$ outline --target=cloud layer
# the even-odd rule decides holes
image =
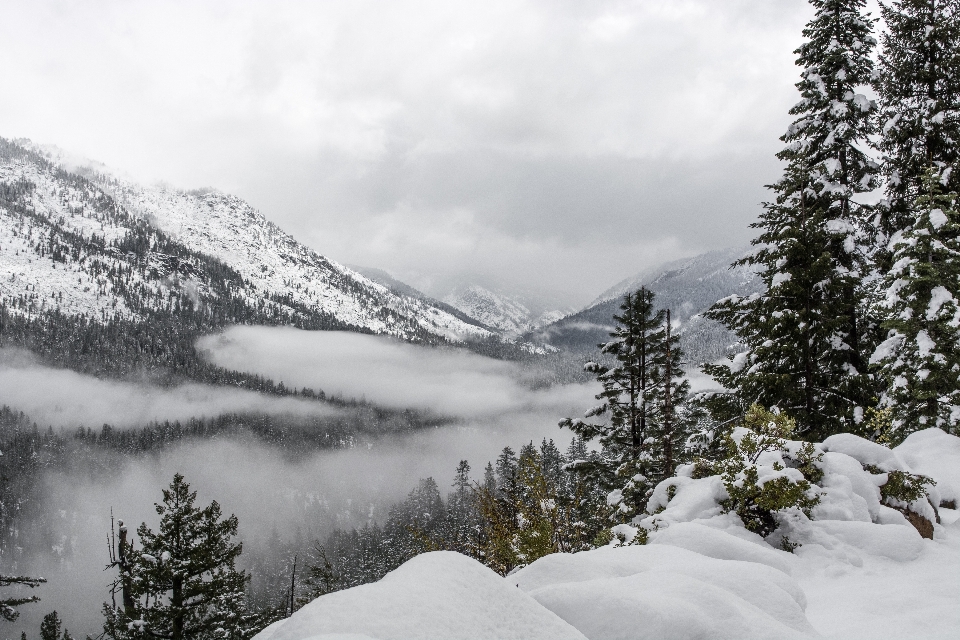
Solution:
[[[234,326],[220,334],[202,337],[196,345],[211,362],[226,368],[262,375],[296,388],[306,387],[349,398],[363,398],[375,404],[401,409],[409,408],[426,409],[444,415],[467,418],[499,415],[509,412],[527,411],[569,404],[594,392],[591,385],[566,385],[533,392],[519,382],[520,372],[515,365],[457,349],[428,348],[404,343],[383,337],[344,332],[306,331],[293,328]]]
[[[37,364],[28,352],[0,348],[0,405],[7,405],[25,413],[39,425],[69,428],[80,426],[99,428],[104,422],[120,428],[140,426],[156,421],[185,421],[191,418],[211,418],[228,413],[258,413],[300,416],[334,416],[338,411],[328,405],[304,399],[273,397],[251,391],[201,384],[186,384],[170,388],[101,379],[64,369],[54,369]]]

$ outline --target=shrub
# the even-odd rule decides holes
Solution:
[[[777,514],[790,509],[798,509],[809,517],[812,508],[819,503],[820,496],[813,491],[813,486],[800,467],[812,476],[822,478],[822,472],[814,463],[822,459],[822,454],[816,456],[812,445],[802,447],[793,460],[799,468],[788,468],[777,460],[770,465],[757,464],[763,452],[786,452],[786,440],[793,432],[795,422],[783,413],[770,411],[754,404],[744,417],[744,425],[748,430],[740,435],[739,441],[731,437],[729,443],[730,457],[721,463],[722,480],[729,496],[720,505],[727,511],[736,512],[747,529],[765,537],[771,535],[779,525]]]

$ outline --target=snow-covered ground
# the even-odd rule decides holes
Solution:
[[[735,515],[715,512],[709,494],[717,488],[710,478],[680,483],[645,546],[608,547],[583,553],[548,555],[504,579],[471,559],[446,551],[416,557],[379,582],[324,596],[260,633],[255,640],[299,640],[326,638],[633,638],[668,639],[825,638],[920,639],[960,637],[960,523],[956,509],[940,508],[932,539],[925,539],[896,511],[881,504],[877,477],[861,466],[898,468],[927,475],[938,481],[932,497],[950,501],[960,486],[960,439],[931,428],[913,435],[892,452],[852,436],[835,437],[818,446],[824,454],[823,500],[811,519],[799,518],[791,525],[791,539],[802,544],[793,554],[776,548],[744,528]]]

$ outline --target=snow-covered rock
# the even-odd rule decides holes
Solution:
[[[440,551],[417,556],[377,582],[322,596],[302,608],[289,618],[266,629],[256,636],[254,640],[312,640],[340,638],[368,638],[380,640],[455,639],[584,640],[583,634],[538,603],[535,599],[478,562],[458,553]]]
[[[960,504],[960,439],[936,428],[931,428],[912,433],[903,443],[894,449],[897,455],[913,469],[917,472],[932,477],[937,483],[936,488],[940,495],[941,503],[952,503],[955,510]]]

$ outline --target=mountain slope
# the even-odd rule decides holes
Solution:
[[[490,332],[424,299],[400,294],[302,246],[241,199],[216,192],[184,192],[162,187],[146,187],[112,176],[90,172],[86,176],[64,170],[41,154],[41,149],[0,139],[0,302],[15,314],[51,311],[94,319],[142,319],[148,310],[174,311],[182,305],[238,309],[305,326],[342,328],[388,334],[407,339],[447,341],[489,337]],[[240,320],[222,312],[224,322]]]
[[[553,310],[544,310],[544,305],[527,299],[519,295],[511,295],[494,291],[476,284],[465,284],[455,288],[442,299],[445,303],[497,331],[508,338],[514,338],[563,317],[564,313]]]
[[[619,312],[619,307],[623,294],[645,286],[656,294],[655,303],[658,308],[670,308],[673,322],[679,326],[682,347],[690,363],[713,361],[729,353],[736,341],[736,336],[717,323],[703,318],[701,314],[716,301],[732,294],[744,296],[759,291],[762,285],[754,272],[746,267],[730,268],[730,264],[748,251],[744,248],[711,251],[691,258],[674,261],[624,280],[602,293],[592,305],[581,311],[563,318],[527,335],[526,339],[573,351],[593,351],[597,344],[606,341],[613,326],[613,315]]]

